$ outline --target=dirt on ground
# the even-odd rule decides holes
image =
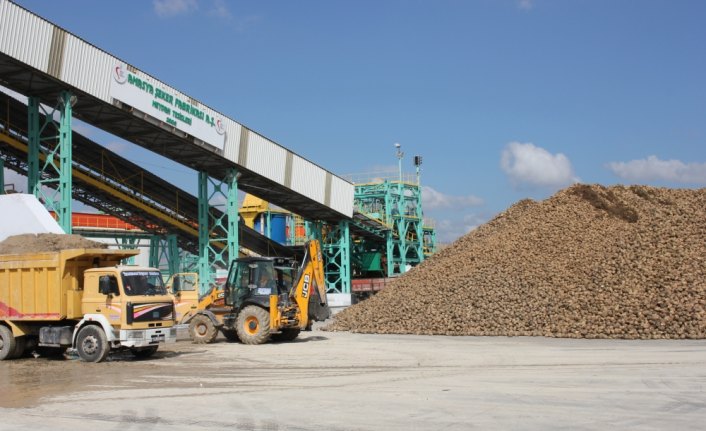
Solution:
[[[85,238],[79,235],[71,234],[61,234],[45,233],[43,234],[25,234],[10,236],[0,243],[0,255],[7,254],[16,254],[58,251],[67,249],[88,248],[108,248],[107,244],[94,241]]]
[[[408,272],[375,296],[337,314],[334,323],[327,329],[369,333],[531,336],[587,338],[706,338],[706,189],[688,190],[633,186],[574,185],[541,202],[523,200]]]

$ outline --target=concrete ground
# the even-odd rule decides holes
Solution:
[[[248,346],[221,341],[210,345],[194,345],[185,339],[164,349],[148,360],[136,361],[128,354],[113,354],[108,362],[97,364],[40,357],[0,362],[0,430],[232,430],[425,430],[516,429],[564,430],[629,429],[633,430],[704,429],[706,422],[706,341],[639,341],[530,338],[369,335],[312,331],[289,343]]]

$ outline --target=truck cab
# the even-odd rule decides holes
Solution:
[[[161,274],[157,269],[131,266],[115,266],[115,267],[87,269],[84,273],[84,283],[82,309],[84,317],[103,319],[107,321],[112,332],[107,338],[112,347],[126,347],[131,349],[136,356],[145,357],[155,353],[160,342],[172,342],[176,340],[176,332],[172,327],[174,323],[174,301],[164,285]],[[86,341],[77,339],[77,348],[80,355],[82,348],[96,349],[96,346],[86,345]]]

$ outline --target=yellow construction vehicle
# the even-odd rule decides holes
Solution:
[[[198,287],[199,283],[198,273],[191,272],[173,274],[167,283],[168,290],[175,296],[175,312],[177,324],[188,324],[190,337],[194,343],[210,343],[215,340],[220,330],[229,341],[239,341],[235,329],[228,329],[223,326],[223,316],[231,311],[231,307],[225,307],[222,285],[212,285],[204,295],[199,295]]]
[[[229,330],[235,330],[240,341],[245,344],[263,344],[271,338],[277,341],[288,341],[296,338],[301,330],[310,329],[312,321],[323,321],[331,315],[327,304],[323,265],[320,244],[317,240],[311,240],[306,244],[304,257],[300,264],[290,259],[279,258],[253,257],[239,258],[232,263],[224,289],[225,304],[231,307],[231,312],[223,316],[223,326]]]
[[[100,362],[106,359],[111,350],[128,349],[138,358],[146,358],[154,354],[160,345],[176,342],[176,330],[174,326],[174,303],[163,284],[161,273],[155,268],[119,265],[121,260],[139,254],[137,250],[116,250],[82,248],[36,253],[9,254],[0,256],[0,360],[21,357],[28,346],[54,348],[61,353],[70,347],[75,348],[80,358],[87,362]]]
[[[180,273],[173,275],[166,285],[175,298],[175,311],[177,324],[189,324],[190,337],[194,343],[212,343],[220,332],[230,341],[240,341],[246,344],[262,344],[271,338],[276,341],[287,341],[295,339],[301,330],[309,328],[313,320],[324,320],[331,315],[326,302],[324,274],[320,245],[316,239],[307,243],[301,265],[292,259],[265,257],[243,257],[233,261],[225,286],[215,285],[204,295],[198,296],[198,273]]]

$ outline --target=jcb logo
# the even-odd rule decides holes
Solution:
[[[302,295],[304,298],[308,298],[309,294],[310,279],[310,275],[306,274],[304,277],[304,282],[302,290]]]

